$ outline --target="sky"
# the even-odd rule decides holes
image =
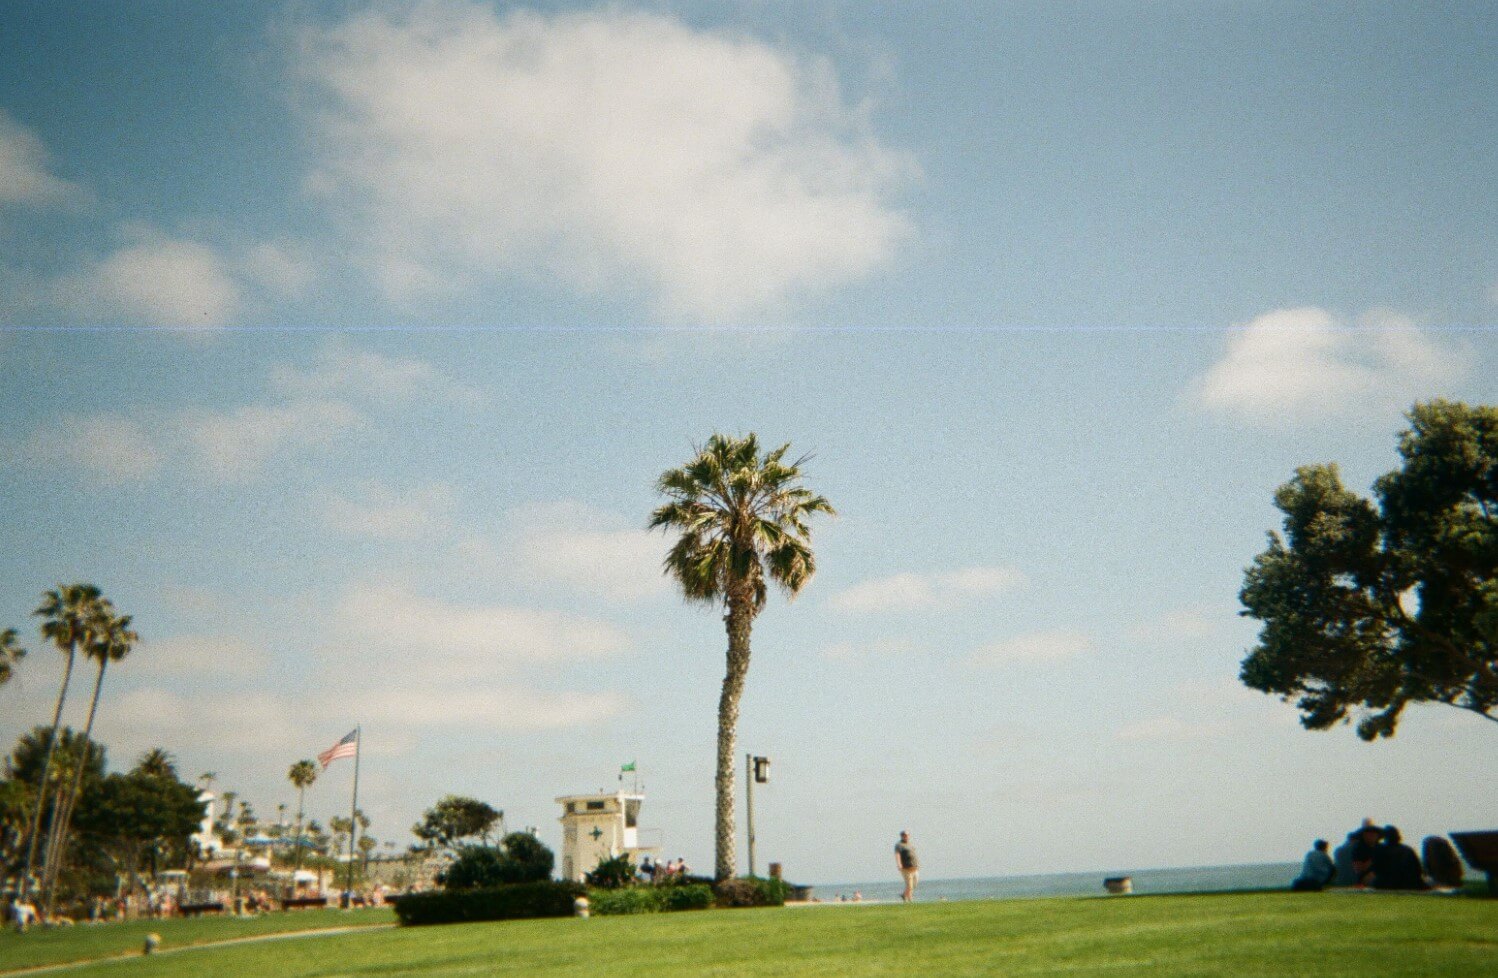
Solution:
[[[771,782],[755,791],[757,855],[798,880],[826,883],[890,877],[895,834],[909,829],[930,878],[1292,860],[1370,816],[1415,836],[1488,826],[1495,803],[1491,723],[1446,707],[1412,708],[1392,741],[1302,730],[1293,707],[1240,686],[1236,672],[1256,629],[1236,613],[1241,574],[1278,522],[1271,494],[1301,464],[1335,461],[1358,490],[1389,469],[1409,405],[1436,396],[1490,404],[1498,393],[1498,11],[1481,4],[1093,3],[196,4],[21,1],[0,7],[0,622],[33,651],[0,694],[0,743],[49,720],[62,669],[30,617],[44,589],[91,580],[136,621],[142,644],[109,674],[96,731],[118,768],[158,745],[267,814],[296,801],[285,771],[361,725],[360,801],[376,838],[404,846],[421,811],[449,792],[480,797],[559,847],[557,796],[617,787],[620,764],[638,762],[647,839],[702,870],[711,866],[714,742],[725,638],[718,613],[682,602],[658,568],[669,540],[646,530],[656,479],[717,430],[791,445],[840,515],[814,525],[819,573],[795,602],[776,596],[756,623],[739,748],[772,758]],[[348,809],[352,767],[339,761],[308,792],[309,815],[325,820]],[[80,676],[67,715],[81,727],[89,686]]]

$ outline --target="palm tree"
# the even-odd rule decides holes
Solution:
[[[161,778],[177,779],[176,761],[172,754],[164,748],[157,747],[150,749],[142,755],[135,768],[135,772],[149,776]]]
[[[677,580],[687,601],[723,606],[728,641],[727,664],[718,711],[716,794],[716,877],[721,880],[735,875],[734,776],[739,705],[749,665],[752,622],[765,606],[770,581],[793,599],[815,574],[815,562],[807,519],[817,513],[836,514],[830,502],[801,485],[801,467],[808,459],[785,462],[789,444],[763,454],[753,432],[742,439],[715,433],[685,466],[662,473],[656,488],[668,501],[653,512],[649,526],[681,533],[664,560],[664,572]]]
[[[211,790],[211,785],[217,781],[217,772],[209,771],[199,775],[198,780],[198,785],[201,791],[207,791]]]
[[[129,655],[139,637],[131,628],[132,618],[127,615],[116,615],[114,607],[108,599],[96,597],[86,623],[88,638],[84,650],[86,656],[95,660],[98,667],[84,733],[85,744],[90,740],[107,666],[112,661],[119,661]],[[55,900],[56,883],[65,859],[70,823],[83,780],[84,765],[79,765],[63,802],[60,815],[54,815],[44,877],[44,914],[50,918]]]
[[[313,760],[300,760],[292,765],[288,773],[288,779],[298,790],[298,807],[296,841],[295,870],[301,870],[304,849],[303,836],[304,797],[305,789],[313,784],[317,778],[317,770]]]
[[[0,686],[5,685],[12,677],[15,666],[28,652],[18,644],[18,632],[14,629],[6,629],[0,632]]]
[[[65,701],[77,652],[87,639],[86,620],[102,594],[96,586],[78,583],[44,593],[42,603],[33,614],[43,618],[40,635],[51,642],[65,655],[65,665],[40,782],[43,787],[37,796],[28,834],[27,851],[19,886],[19,900],[25,902],[36,857],[42,813],[47,793],[45,787],[48,783]]]

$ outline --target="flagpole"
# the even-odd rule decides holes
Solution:
[[[347,900],[346,909],[351,909],[353,904],[353,880],[355,841],[358,829],[357,815],[358,811],[357,805],[360,757],[362,750],[362,726],[356,726],[355,755],[355,767],[353,783],[353,794],[351,806],[350,827],[349,857],[346,888]]]

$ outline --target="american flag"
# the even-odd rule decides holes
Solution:
[[[357,756],[359,730],[356,728],[328,749],[317,756],[324,769],[337,759]]]

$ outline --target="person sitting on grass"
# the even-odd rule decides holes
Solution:
[[[1395,826],[1390,825],[1383,830],[1384,840],[1375,849],[1372,864],[1372,885],[1375,889],[1388,890],[1422,890],[1427,888],[1419,858],[1412,848],[1402,843],[1401,834]]]
[[[1299,877],[1292,882],[1291,889],[1297,892],[1313,892],[1320,891],[1336,877],[1337,871],[1332,859],[1328,854],[1329,842],[1324,839],[1317,839],[1307,854]]]
[[[1352,859],[1357,879],[1357,885],[1363,887],[1372,885],[1374,874],[1374,860],[1377,849],[1384,837],[1384,831],[1370,821],[1366,820],[1358,832],[1359,838],[1353,849]]]

